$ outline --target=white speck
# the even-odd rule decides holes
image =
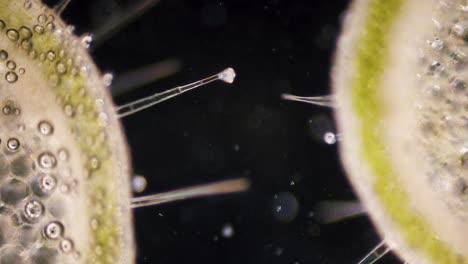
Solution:
[[[222,72],[218,74],[218,78],[223,81],[227,83],[233,83],[236,76],[235,70],[231,68],[227,68]]]
[[[275,255],[280,256],[282,255],[283,251],[284,250],[280,247],[278,247],[277,249],[276,247],[275,254]]]
[[[234,230],[232,225],[231,224],[227,224],[223,226],[222,231],[222,236],[226,238],[229,238],[233,236],[234,234]]]
[[[331,145],[336,143],[336,138],[335,134],[331,132],[326,132],[324,136],[324,140],[326,143]]]
[[[135,175],[132,179],[132,188],[134,192],[139,193],[143,192],[146,188],[147,184],[147,182],[146,178],[140,175]]]
[[[81,42],[83,47],[87,49],[90,45],[93,39],[91,34],[85,34],[85,35],[81,37]]]

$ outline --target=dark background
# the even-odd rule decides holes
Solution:
[[[211,197],[174,203],[135,210],[136,237],[139,263],[355,263],[380,241],[366,216],[330,225],[319,224],[314,217],[314,207],[321,200],[355,200],[354,195],[345,177],[338,159],[336,145],[326,145],[322,139],[323,133],[334,130],[331,110],[304,104],[281,101],[280,95],[286,92],[301,95],[328,95],[330,88],[329,77],[332,58],[341,17],[349,1],[271,0],[162,0],[156,6],[122,29],[92,52],[101,70],[115,73],[117,80],[120,74],[144,65],[171,58],[179,60],[183,66],[177,74],[116,97],[116,103],[121,104],[164,89],[188,83],[216,73],[229,66],[236,69],[238,76],[233,86],[218,82],[123,119],[132,155],[135,172],[146,176],[149,183],[144,195],[202,183],[247,176],[253,183],[248,193]],[[67,22],[76,26],[77,33],[93,32],[109,18],[118,16],[140,1],[133,0],[74,0],[63,15]],[[230,225],[235,233],[230,237],[224,237],[221,230]],[[387,256],[381,263],[400,263],[392,256]],[[297,216],[289,203],[297,200]],[[47,1],[52,5],[58,1]]]

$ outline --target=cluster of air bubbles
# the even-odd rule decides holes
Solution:
[[[25,74],[25,69],[21,67],[17,68],[17,65],[15,61],[11,59],[9,59],[9,55],[7,51],[3,49],[1,50],[0,51],[0,65],[2,65],[3,64],[6,70],[5,76],[5,80],[9,83],[15,83],[18,79],[18,74],[16,73],[16,69],[21,74]]]
[[[21,113],[21,109],[14,106],[11,102],[7,102],[2,108],[2,113],[7,116],[10,115],[14,115],[19,116]]]
[[[60,252],[67,254],[76,259],[80,258],[80,253],[77,249],[73,239],[67,236],[64,219],[65,207],[63,201],[67,193],[56,191],[66,185],[73,189],[78,184],[70,170],[68,162],[70,154],[67,148],[51,148],[49,143],[54,137],[54,125],[50,121],[43,119],[34,124],[24,125],[20,131],[15,124],[24,123],[20,108],[14,100],[6,100],[1,107],[3,112],[0,116],[3,132],[0,141],[1,150],[0,155],[0,237],[4,234],[8,234],[9,238],[0,244],[0,252],[2,252],[1,263],[23,263],[25,254],[31,259],[32,263],[58,263]],[[29,246],[22,249],[23,255],[10,255],[6,252],[10,249],[25,245],[40,245],[36,247]],[[13,69],[15,65],[7,62],[8,69]],[[66,173],[69,178],[64,178]]]
[[[7,38],[11,41],[17,43],[20,48],[29,53],[32,48],[32,41],[33,33],[31,29],[25,26],[22,26],[18,29],[12,28],[8,28],[6,24],[3,20],[0,20],[0,31],[6,30],[4,32]],[[18,73],[22,75],[27,71],[21,67],[17,68],[16,63],[13,58],[9,58],[8,52],[5,50],[0,50],[0,63],[4,63],[5,69],[6,67],[5,80],[9,83],[15,83],[19,77]]]
[[[61,215],[59,212],[61,207],[54,199],[48,199],[54,192],[58,184],[57,179],[51,174],[37,172],[31,164],[35,162],[25,154],[21,147],[20,141],[16,138],[9,138],[6,143],[7,149],[4,154],[0,154],[0,177],[5,179],[0,184],[0,202],[1,206],[0,215],[0,233],[11,234],[11,240],[0,246],[0,250],[15,247],[15,236],[21,236],[22,242],[30,244],[36,243],[43,244],[42,240],[56,241],[56,249],[46,246],[38,248],[30,248],[31,260],[45,260],[49,261],[58,256],[58,250],[64,253],[74,252],[78,253],[74,248],[73,240],[65,237],[65,227],[61,220],[55,218]],[[44,152],[38,156],[38,163],[42,167],[51,168],[56,164],[52,154],[48,152]],[[29,232],[35,232],[42,229],[41,236],[29,235]],[[11,217],[12,222],[8,223],[4,222]],[[2,255],[2,262],[4,259],[4,255]],[[11,158],[7,159],[8,154]]]
[[[415,144],[422,146],[425,159],[432,165],[422,174],[426,175],[426,179],[435,191],[447,194],[444,198],[447,205],[457,215],[464,218],[468,217],[466,213],[468,192],[466,191],[468,178],[466,161],[468,156],[463,150],[466,143],[466,107],[468,103],[466,93],[466,54],[468,54],[468,21],[466,13],[466,6],[448,6],[451,10],[436,21],[434,33],[424,40],[430,45],[424,45],[421,49],[421,53],[416,76],[418,81],[415,91],[417,95],[415,104],[417,122],[416,139]]]
[[[64,28],[56,20],[55,14],[42,5],[37,9],[31,10],[31,23],[18,26],[19,21],[0,20],[0,32],[9,44],[0,49],[0,68],[8,93],[14,96],[18,85],[25,81],[28,76],[36,71],[25,67],[23,60],[16,56],[20,54],[28,57],[32,62],[29,67],[35,65],[48,74],[44,78],[49,89],[55,92],[55,102],[61,110],[64,118],[72,119],[81,125],[68,130],[63,129],[49,113],[51,109],[41,112],[29,113],[30,107],[20,108],[6,98],[1,106],[0,121],[0,243],[1,263],[21,263],[26,259],[32,263],[70,263],[65,255],[61,257],[60,253],[71,253],[70,256],[80,256],[81,245],[76,238],[76,230],[69,222],[70,218],[66,217],[70,209],[67,205],[74,197],[84,195],[82,190],[91,186],[81,182],[82,176],[90,182],[108,168],[108,157],[113,154],[108,146],[106,120],[104,105],[93,101],[94,85],[86,82],[88,76],[94,72],[92,63],[87,63],[88,58],[81,53],[83,46],[88,48],[92,40],[91,35],[85,35],[80,40],[67,37],[73,30],[73,26]],[[93,192],[89,191],[94,208],[88,221],[93,229],[115,225],[99,214],[109,215],[110,210],[103,201],[109,201],[109,193],[105,187],[101,192]],[[113,252],[106,244],[111,238],[101,241],[96,237],[96,250],[89,254],[111,256]],[[62,145],[62,135],[78,141],[76,145],[83,152],[81,156],[76,155],[75,150]],[[134,192],[143,192],[147,184],[145,177],[137,176],[132,181]],[[226,69],[217,76],[225,82],[232,82],[236,76],[232,69]],[[21,8],[30,9],[34,5],[39,5],[37,1],[23,0]],[[112,80],[112,74],[106,74],[101,81],[109,87]],[[10,259],[5,251],[21,246],[21,254],[12,251]],[[75,86],[72,78],[79,78],[85,81]],[[75,164],[81,164],[87,171],[75,170]],[[47,47],[41,46],[45,40],[49,42],[53,40],[54,44]],[[82,136],[82,130],[92,130],[89,136]],[[2,238],[4,234],[11,235],[5,243]],[[117,236],[113,240],[115,245],[121,242]],[[92,180],[86,176],[97,174]],[[8,50],[10,46],[15,48],[15,52]],[[24,97],[19,102],[28,100]]]
[[[64,48],[54,50],[39,51],[33,45],[33,39],[48,32],[54,32],[58,34],[63,34],[62,30],[56,29],[55,22],[55,16],[51,14],[38,14],[36,24],[31,27],[22,26],[18,29],[14,28],[9,28],[5,21],[0,20],[0,30],[5,32],[7,39],[15,43],[24,50],[30,59],[38,59],[48,67],[52,67],[54,71],[48,76],[50,86],[57,86],[60,82],[62,75],[69,73],[73,76],[77,75],[82,67],[82,57],[78,56],[74,57],[66,53],[65,47],[72,45],[77,45],[77,43],[71,43],[64,40],[60,43]],[[16,67],[16,63],[12,59],[8,60],[8,53],[5,49],[0,51],[0,63],[4,63],[7,70],[4,74],[5,80],[10,83],[16,83],[20,76],[26,73],[25,68],[20,67]],[[87,36],[83,37],[83,43],[89,43],[91,36]],[[71,35],[73,27],[67,27],[67,33]]]

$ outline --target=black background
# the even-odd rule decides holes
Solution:
[[[164,89],[188,83],[216,73],[229,66],[236,69],[238,76],[233,86],[218,82],[123,119],[133,159],[134,171],[148,178],[147,194],[230,178],[247,177],[252,181],[252,188],[247,193],[197,199],[135,210],[135,221],[138,263],[355,263],[380,241],[366,216],[330,225],[323,225],[316,222],[313,216],[316,203],[323,200],[355,200],[340,165],[336,146],[324,144],[322,137],[325,132],[334,131],[331,110],[304,104],[282,101],[279,96],[285,92],[303,95],[321,95],[329,93],[330,68],[341,17],[350,1],[270,0],[163,0],[117,33],[92,52],[101,70],[120,74],[144,65],[171,58],[178,60],[184,65],[177,74],[115,98],[117,105]],[[122,0],[73,1],[63,15],[67,22],[76,26],[77,33],[92,32],[110,18],[132,8],[138,1]],[[297,217],[289,221],[280,220],[288,208],[280,197],[294,197],[298,203]],[[235,234],[231,237],[222,237],[222,228],[231,225]],[[400,263],[392,256],[387,256],[381,263]],[[277,213],[276,206],[282,206],[282,212]],[[47,1],[51,6],[58,1]]]

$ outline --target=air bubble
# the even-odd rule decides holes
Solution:
[[[19,33],[22,39],[30,39],[32,36],[33,35],[31,29],[27,27],[23,26],[19,29]]]
[[[34,200],[27,202],[24,208],[24,214],[27,220],[31,221],[35,221],[39,219],[43,214],[44,213],[44,209],[43,205],[39,202],[35,200]]]
[[[54,129],[54,127],[47,121],[40,121],[38,125],[38,131],[43,135],[48,136],[52,134]]]
[[[429,73],[433,75],[439,76],[444,70],[444,68],[440,62],[438,61],[433,61],[429,67]]]
[[[47,17],[44,15],[42,14],[38,16],[38,22],[42,24],[43,24],[47,21]]]
[[[59,149],[57,155],[58,153],[58,156],[59,160],[64,161],[68,161],[69,157],[69,152],[65,149],[61,148],[63,149]]]
[[[44,227],[43,234],[46,238],[53,240],[55,240],[61,237],[64,231],[64,228],[62,224],[58,221],[54,221],[49,223]]]
[[[0,20],[0,30],[3,30],[6,26],[5,22],[2,20]]]
[[[95,254],[99,256],[100,256],[104,253],[102,247],[99,245],[97,245],[94,249]]]
[[[9,138],[7,142],[7,146],[8,150],[13,151],[17,151],[19,149],[20,145],[20,143],[18,139],[14,138]]]
[[[6,73],[5,78],[9,83],[14,83],[18,80],[18,76],[15,72],[11,71],[10,71]]]
[[[33,28],[36,33],[41,35],[43,34],[45,30],[43,26],[39,25],[35,25]]]
[[[57,185],[57,181],[54,177],[54,176],[47,174],[46,174],[40,178],[40,186],[42,191],[46,192],[50,192],[54,190],[56,185]]]
[[[61,168],[59,172],[60,176],[63,177],[67,178],[71,177],[72,173],[72,171],[70,167],[65,167],[67,168]],[[77,180],[72,181],[74,182]]]
[[[95,170],[99,169],[100,167],[100,160],[96,157],[92,157],[89,162],[90,169]]]
[[[14,61],[10,60],[6,63],[7,68],[11,70],[15,70],[16,68],[16,63]]]
[[[85,105],[83,103],[79,103],[77,106],[76,110],[77,114],[81,115],[84,114],[85,110]]]
[[[4,61],[4,60],[8,59],[8,52],[4,50],[0,50],[0,60]]]
[[[47,169],[54,168],[56,165],[57,164],[55,156],[51,153],[49,152],[45,152],[41,154],[40,154],[38,158],[38,160],[39,166],[45,169]]]
[[[92,218],[91,223],[91,227],[93,230],[97,230],[99,227],[99,220],[95,218]]]
[[[47,59],[50,61],[54,61],[56,57],[56,55],[54,51],[48,51],[46,57],[47,55]]]
[[[19,34],[17,30],[13,29],[8,29],[6,32],[7,37],[11,40],[13,41],[17,41],[19,38]]]
[[[65,194],[69,193],[70,189],[70,186],[67,184],[62,184],[60,187],[60,191],[64,194]]]
[[[35,59],[36,59],[38,55],[38,54],[36,50],[31,50],[33,51],[30,51],[28,55],[30,57],[28,58]]]
[[[46,26],[48,30],[53,31],[55,28],[55,24],[51,22],[46,25]]]
[[[66,104],[64,108],[64,111],[67,116],[72,117],[74,114],[73,106],[70,104]]]
[[[32,5],[30,1],[25,1],[23,6],[24,6],[25,9],[30,9]]]
[[[77,251],[74,251],[73,254],[73,256],[75,260],[79,260],[81,257],[81,253]]]
[[[46,196],[53,192],[55,190],[57,183],[57,181],[54,176],[53,176],[49,174],[41,174],[36,177],[32,184],[32,189],[35,194],[39,196]]]
[[[468,32],[468,25],[465,21],[465,23],[456,23],[452,26],[451,30],[457,37],[464,38],[467,36]]]
[[[56,74],[51,74],[49,77],[49,84],[54,87],[58,85],[59,81],[60,80],[58,75]]]
[[[24,132],[26,128],[26,125],[23,123],[19,123],[17,126],[18,131],[20,132]]]
[[[26,39],[21,42],[21,47],[26,51],[30,51],[32,48],[32,42],[28,39]]]
[[[69,253],[73,251],[74,245],[72,240],[70,239],[65,239],[60,242],[60,247],[61,251],[65,253]]]
[[[11,114],[12,108],[11,110],[11,106],[7,105],[2,108],[2,112],[4,115],[8,115]]]
[[[65,74],[67,72],[67,68],[65,64],[61,62],[58,62],[56,66],[56,71],[60,74]]]

